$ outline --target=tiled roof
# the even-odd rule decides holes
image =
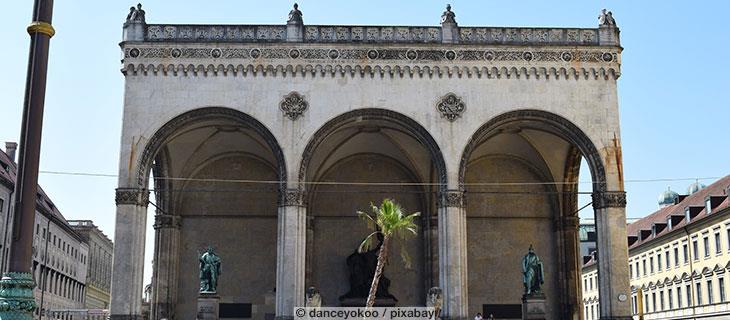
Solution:
[[[627,237],[637,237],[637,240],[629,246],[629,250],[640,246],[645,243],[661,237],[671,232],[672,230],[696,223],[712,215],[707,214],[705,206],[705,200],[709,197],[724,197],[721,202],[711,209],[714,212],[730,207],[730,199],[728,196],[727,191],[730,184],[730,174],[720,179],[708,186],[690,195],[685,196],[679,203],[662,208],[635,222],[627,225]],[[643,230],[650,233],[654,224],[667,224],[667,219],[671,216],[677,216],[677,220],[681,220],[673,224],[671,229],[666,227],[655,235],[650,235],[642,240],[641,234]],[[693,217],[688,224],[685,218],[685,207],[696,207],[699,212]],[[596,263],[595,259],[591,258],[583,267],[588,267]]]
[[[0,184],[4,183],[9,184],[9,188],[13,189],[16,179],[17,166],[4,151],[0,150]],[[48,196],[40,186],[38,188],[38,195],[36,204],[36,208],[40,211],[48,212],[68,226],[68,223],[61,213],[56,207]],[[8,167],[8,171],[4,169]]]

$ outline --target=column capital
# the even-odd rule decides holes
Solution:
[[[167,214],[156,214],[155,217],[155,221],[153,227],[155,229],[179,229],[181,226],[181,217],[177,215]]]
[[[300,189],[296,188],[286,189],[281,195],[280,200],[280,206],[304,206],[304,191]]]
[[[592,202],[594,209],[613,208],[625,208],[627,203],[626,198],[626,193],[623,191],[604,191],[602,192],[593,192],[592,197]]]
[[[460,190],[447,190],[439,192],[438,203],[438,207],[442,208],[445,207],[455,207],[462,208],[466,207],[466,199],[465,192]]]
[[[147,207],[149,200],[149,190],[145,189],[131,188],[116,188],[116,194],[115,199],[116,205],[135,205],[140,206]]]

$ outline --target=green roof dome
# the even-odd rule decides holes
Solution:
[[[665,191],[660,194],[658,198],[658,202],[659,206],[665,206],[672,205],[676,202],[674,201],[679,197],[678,193],[673,191],[668,187]]]
[[[706,187],[707,186],[698,182],[700,181],[697,180],[689,186],[687,190],[687,194],[690,195]]]

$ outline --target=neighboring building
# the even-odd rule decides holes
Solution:
[[[90,309],[108,309],[110,300],[111,270],[112,265],[113,243],[102,231],[89,220],[69,220],[68,222],[71,226],[79,235],[87,245],[89,249],[89,258],[87,272],[85,308]]]
[[[730,303],[728,299],[730,262],[730,201],[728,197],[730,190],[730,176],[726,176],[707,187],[696,182],[689,187],[686,195],[679,195],[668,189],[659,198],[659,210],[632,224],[627,228],[629,251],[629,265],[632,293],[631,298],[634,319],[730,319]],[[584,312],[585,319],[598,319],[597,314],[599,307],[596,261],[592,259],[584,266],[582,275]]]
[[[34,291],[35,298],[39,306],[36,310],[35,317],[38,318],[41,312],[61,318],[72,319],[73,310],[84,309],[84,300],[86,288],[88,253],[88,247],[79,236],[69,225],[63,216],[43,190],[39,187],[36,208],[33,248],[33,264],[32,269],[37,285]],[[6,152],[0,151],[0,218],[2,222],[2,256],[0,268],[4,273],[7,269],[9,261],[8,248],[10,241],[12,226],[12,205],[16,166],[14,160],[15,144],[8,143]]]
[[[585,257],[589,255],[596,250],[596,232],[595,219],[581,219],[579,227],[579,232],[580,252],[581,256]]]

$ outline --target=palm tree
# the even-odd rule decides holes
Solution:
[[[383,273],[384,266],[387,259],[389,241],[394,236],[403,239],[417,233],[417,226],[414,221],[421,213],[404,214],[402,207],[390,199],[384,199],[380,207],[376,206],[371,203],[372,214],[370,214],[358,211],[358,215],[368,222],[368,227],[374,231],[364,239],[359,248],[360,253],[371,249],[373,237],[378,235],[382,235],[382,243],[378,254],[377,265],[367,300],[366,307],[370,308],[374,305],[376,294],[380,279]],[[410,267],[410,260],[405,249],[406,248],[402,248],[401,255],[406,266]]]

